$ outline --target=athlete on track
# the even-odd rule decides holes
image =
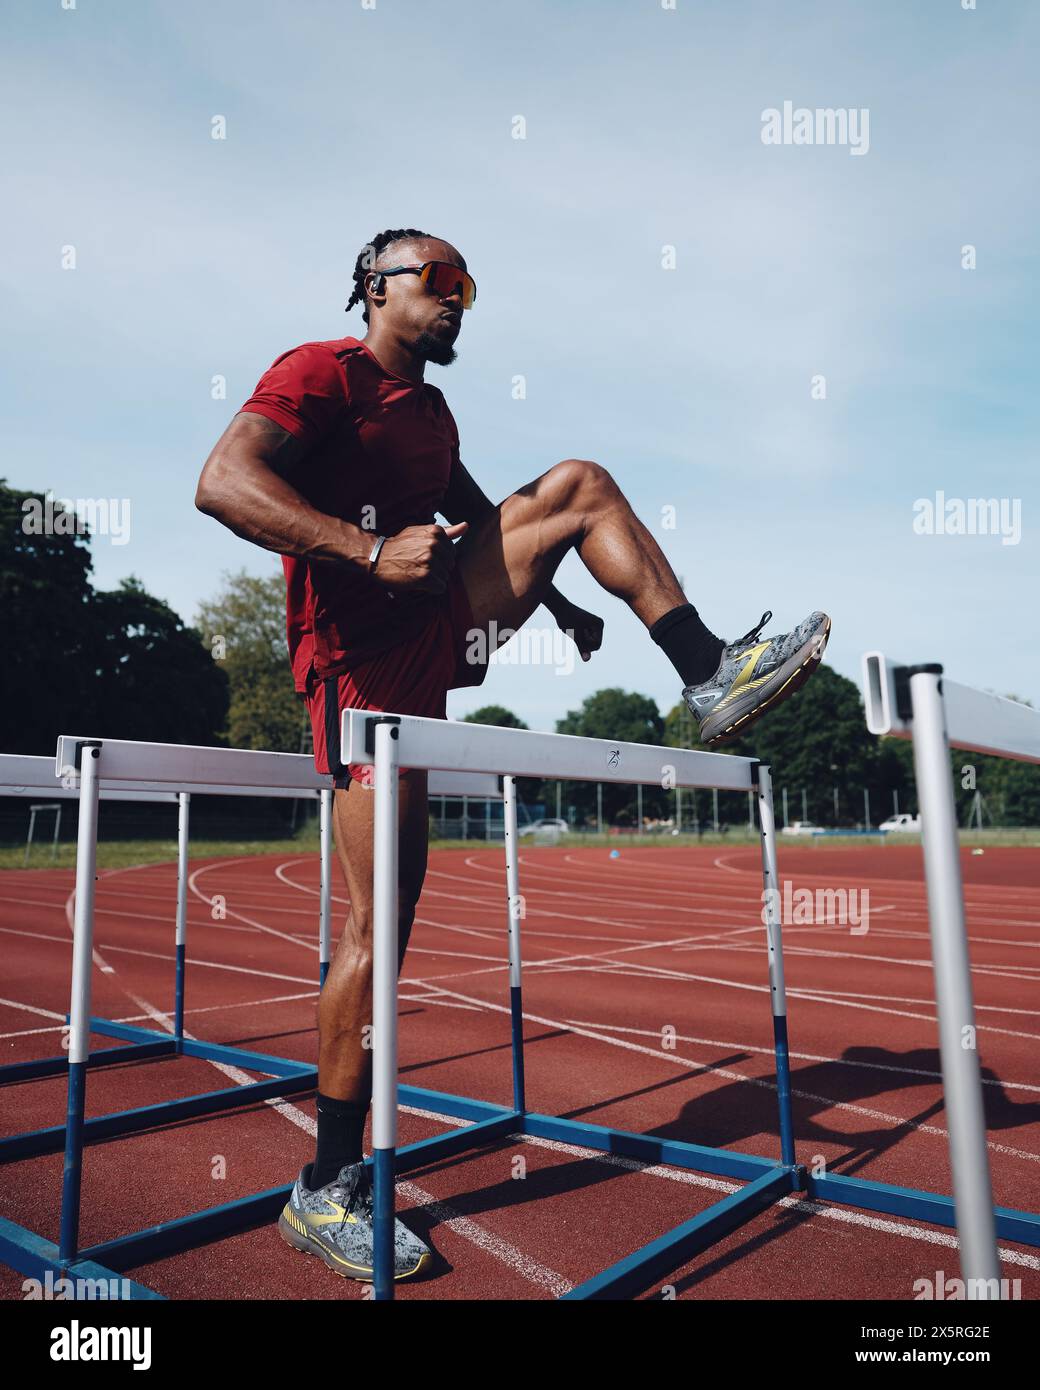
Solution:
[[[376,235],[358,257],[349,307],[361,303],[367,336],[304,344],[278,357],[218,442],[202,470],[195,503],[239,535],[282,556],[287,584],[288,643],[295,683],[311,712],[317,768],[334,776],[334,838],[349,892],[350,913],[319,1001],[318,1137],[315,1161],[304,1168],[278,1224],[284,1238],[346,1276],[372,1278],[372,1194],[362,1161],[363,1131],[371,1097],[371,1054],[361,1039],[371,1019],[373,799],[369,767],[340,763],[339,713],[349,706],[445,718],[447,689],[481,685],[494,644],[521,627],[541,603],[571,635],[585,661],[601,645],[603,620],[569,602],[552,583],[561,559],[572,547],[600,585],[631,608],[675,667],[704,744],[715,746],[737,736],[806,681],[823,655],[831,620],[817,611],[786,635],[759,637],[771,613],[739,640],[726,644],[703,624],[658,545],[605,468],[589,460],[565,459],[494,506],[460,461],[458,428],[439,389],[423,381],[426,362],[447,366],[476,288],[462,257],[451,244],[411,228]],[[427,866],[427,772],[403,769],[400,774],[400,944],[402,961]],[[431,1262],[429,1247],[398,1220],[395,1245],[395,1277],[413,1276]]]

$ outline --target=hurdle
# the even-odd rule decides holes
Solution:
[[[314,1088],[317,1069],[307,1063],[189,1038],[184,1032],[190,798],[192,794],[320,799],[319,991],[329,968],[331,932],[332,778],[317,772],[309,755],[134,742],[67,735],[59,738],[56,758],[0,754],[0,796],[31,797],[44,790],[52,797],[80,801],[68,1054],[0,1067],[0,1086],[65,1074],[69,1085],[65,1124],[0,1138],[0,1163],[65,1150],[60,1245],[0,1217],[0,1262],[36,1278],[48,1270],[94,1279],[115,1277],[113,1267],[77,1250],[83,1145],[177,1121],[208,1115]],[[100,800],[171,803],[178,806],[177,892],[175,922],[174,1034],[97,1017],[90,1013],[90,975],[93,947],[98,808]],[[83,1115],[87,1072],[94,1067],[180,1055],[233,1064],[271,1078],[93,1118]],[[156,1250],[178,1249],[177,1240],[210,1239],[225,1217],[233,1222],[252,1212],[249,1198],[138,1234]],[[440,773],[429,780],[431,794],[467,795],[501,799],[497,778]],[[124,1045],[88,1052],[90,1033],[122,1039]],[[137,1248],[133,1236],[111,1243],[114,1255],[126,1257]],[[157,1297],[142,1285],[130,1284],[132,1298]],[[272,1194],[258,1194],[258,1210],[266,1212]],[[292,1188],[273,1190],[284,1198]]]
[[[96,1017],[91,1020],[92,1032],[125,1040],[126,1046],[91,1052],[86,1065],[94,1067],[148,1057],[185,1054],[184,999],[190,801],[193,791],[213,795],[243,795],[238,787],[182,784],[175,790],[142,778],[120,782],[103,779],[98,786],[98,800],[140,803],[169,803],[177,806],[177,836],[178,840],[173,1035],[159,1036],[154,1029],[139,1028]],[[18,755],[0,755],[0,797],[31,797],[45,789],[50,796],[64,800],[79,800],[79,773],[74,765],[62,765],[60,753],[56,769],[54,758]],[[50,1151],[64,1131],[60,1128],[0,1139],[0,1162]],[[63,1055],[0,1066],[0,1085],[66,1073],[69,1056]],[[326,788],[316,786],[293,791],[280,787],[249,789],[246,794],[277,797],[322,798],[323,811],[332,794]],[[319,915],[319,986],[323,981],[329,958],[329,902],[323,897]],[[328,828],[322,828],[322,885],[324,891],[329,871]],[[105,1126],[89,1132],[105,1137],[121,1131]]]
[[[380,1081],[373,1097],[373,1156],[365,1161],[375,1172],[378,1232],[376,1297],[392,1299],[393,1178],[498,1139],[530,1135],[635,1159],[740,1180],[744,1186],[563,1295],[572,1300],[631,1297],[781,1199],[793,1195],[956,1227],[953,1199],[949,1196],[808,1169],[796,1160],[792,1121],[774,818],[769,768],[751,759],[354,710],[344,718],[344,761],[375,764],[377,843],[375,948],[379,962],[374,1057]],[[764,888],[763,918],[773,1020],[780,1155],[773,1159],[530,1112],[524,1096],[518,850],[514,778],[525,775],[626,782],[705,786],[754,792],[758,806]],[[507,932],[513,1067],[511,1104],[504,1105],[399,1083],[396,1074],[396,878],[397,826],[389,810],[396,798],[397,782],[390,769],[427,766],[433,774],[493,775],[505,768]],[[82,1127],[65,1126],[66,1172],[62,1196],[62,1247],[0,1218],[0,1259],[25,1274],[56,1273],[111,1278],[117,1274],[273,1220],[293,1190],[290,1183],[87,1247],[77,1248]],[[290,784],[303,774],[291,760],[302,755],[81,739],[59,746],[59,767],[82,763],[80,833],[76,871],[93,880],[93,832],[82,802],[96,810],[101,782],[129,786],[147,773],[158,786],[193,785],[202,790],[221,784],[243,788]],[[76,965],[70,1019],[79,1075],[68,1073],[70,1115],[85,1084],[84,1037],[90,1010],[88,965],[93,941],[93,911],[86,894],[77,900]],[[464,1121],[461,1127],[397,1148],[396,1104]],[[1009,1208],[995,1209],[998,1236],[1040,1247],[1040,1216]],[[134,1283],[130,1297],[155,1298],[155,1292]]]
[[[867,726],[870,733],[911,739],[921,819],[927,898],[939,1020],[939,1042],[961,1265],[970,1298],[999,1298],[999,1265],[968,945],[950,747],[1040,765],[1040,710],[948,680],[940,663],[909,665],[872,650],[862,656],[863,686]]]
[[[513,1071],[513,1107],[501,1107],[496,1130],[561,1140],[632,1157],[749,1179],[745,1187],[566,1295],[570,1299],[616,1297],[634,1293],[801,1184],[794,1154],[786,1017],[771,784],[768,768],[749,758],[388,714],[346,711],[341,724],[345,761],[374,764],[375,807],[373,873],[374,916],[372,1161],[374,1184],[374,1293],[377,1300],[393,1299],[394,1175],[400,1171],[397,1152],[397,1066],[398,770],[399,766],[504,773],[508,959]],[[521,931],[515,777],[549,776],[571,780],[607,781],[748,791],[757,793],[761,828],[765,909],[781,1142],[780,1162],[615,1130],[527,1111],[524,1092]],[[492,1138],[491,1127],[472,1126],[467,1147]]]
[[[767,765],[745,757],[354,710],[343,713],[342,744],[346,760],[375,766],[373,1061],[374,1296],[383,1302],[393,1299],[394,1175],[412,1170],[414,1146],[397,1151],[397,1104],[417,1090],[397,1084],[397,770],[399,766],[503,773],[505,797],[506,904],[513,1073],[513,1106],[485,1106],[489,1118],[453,1136],[455,1153],[503,1135],[547,1138],[641,1160],[744,1180],[743,1187],[567,1292],[565,1300],[624,1298],[640,1292],[786,1195],[800,1192],[813,1199],[955,1226],[954,1201],[945,1195],[812,1170],[797,1162],[792,1120],[787,1020],[771,777]],[[756,795],[761,841],[765,937],[773,1026],[780,1155],[772,1159],[529,1112],[524,1093],[518,844],[514,777],[530,776],[748,791]],[[994,1216],[1001,1236],[1040,1246],[1040,1216],[999,1207]],[[442,1155],[443,1138],[424,1141],[427,1159]]]

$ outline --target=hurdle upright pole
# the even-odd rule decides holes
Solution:
[[[394,1292],[395,1158],[397,1135],[397,997],[398,975],[398,806],[399,729],[397,724],[374,717],[374,752],[373,941],[373,1089],[372,1118],[374,1197],[374,1237],[373,1282],[375,1300],[391,1300]]]
[[[770,770],[768,766],[758,765],[758,800],[764,887],[763,897],[768,948],[770,990],[773,1018],[777,1089],[782,1163],[792,1167],[796,1161],[794,1149],[787,1025],[787,1014],[782,947],[781,904],[777,864],[775,823]]]
[[[182,791],[178,793],[178,864],[175,951],[176,956],[175,975],[175,1007],[174,1014],[176,1049],[178,1053],[182,1053],[184,1034],[185,966],[186,958],[186,922],[188,887],[190,793]]]
[[[515,778],[511,775],[503,775],[504,806],[504,827],[507,891],[509,970],[514,1109],[522,1113],[526,1109],[523,1044],[522,973],[520,927],[522,916],[522,901],[519,891],[517,810]]]
[[[97,830],[98,826],[100,742],[81,744],[82,769],[80,785],[70,1008],[66,1130],[59,1242],[59,1260],[65,1265],[74,1261],[78,1247],[82,1167],[84,1108],[89,1048]]]
[[[914,766],[920,812],[939,1029],[941,1061],[961,1266],[969,1299],[999,1299],[1000,1276],[968,948],[959,851],[959,841],[941,681],[942,667],[913,670],[909,680],[912,712]]]
[[[319,988],[323,987],[329,969],[331,950],[331,872],[333,789],[320,790],[319,820],[320,850],[319,966]]]

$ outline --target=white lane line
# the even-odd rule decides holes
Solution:
[[[829,1204],[821,1200],[791,1195],[780,1199],[775,1205],[875,1231],[953,1248],[960,1247],[956,1236],[924,1227],[869,1215],[857,1210]],[[687,1170],[675,1169],[660,1165],[646,1165],[624,1156],[607,1154],[558,1141],[519,1135],[510,1138],[582,1157],[610,1166],[633,1170],[686,1185],[699,1187],[725,1194],[739,1191],[744,1184],[711,1177]],[[1040,1269],[1040,1257],[1001,1247],[999,1253],[1002,1260],[1031,1269]]]
[[[216,890],[209,897],[198,886],[198,879],[204,874],[242,862],[250,862],[237,859],[204,865],[189,874],[188,885],[191,892],[200,900],[212,909],[214,897],[223,897],[225,902],[224,910],[238,921],[246,924],[267,935],[284,940],[295,946],[318,953],[319,948],[317,944],[301,943],[288,933],[280,931],[227,906],[228,893]]]
[[[644,1164],[627,1156],[610,1154],[557,1140],[519,1134],[504,1135],[502,1142],[529,1144],[612,1167],[641,1172],[645,1175],[726,1195],[741,1189],[744,1184],[687,1170],[656,1164]],[[912,1223],[870,1215],[857,1209],[834,1205],[819,1200],[791,1195],[781,1199],[776,1205],[869,1230],[955,1249],[959,1247],[957,1236]],[[1040,1269],[1040,1256],[1000,1247],[998,1253],[1004,1262],[1035,1270]],[[401,1111],[460,1128],[470,1122],[414,1107],[400,1106]]]
[[[411,1180],[399,1179],[395,1184],[395,1192],[451,1229],[454,1234],[476,1246],[511,1269],[518,1276],[558,1297],[573,1287],[562,1275],[540,1264],[508,1242],[500,1238]],[[310,1136],[316,1139],[317,1125],[315,1120],[290,1102],[276,1099],[264,1102]],[[254,1079],[235,1067],[213,1063],[230,1078],[242,1084],[250,1083]]]
[[[44,1017],[57,1020],[64,1024],[64,1014],[36,1006],[0,997],[0,1005],[38,1015]],[[18,1036],[18,1034],[4,1034],[0,1037]],[[42,1029],[29,1030],[33,1032],[46,1031]]]
[[[709,1061],[691,1059],[608,1035],[599,1031],[531,1013],[524,1010],[523,1020],[652,1057],[668,1065],[699,1072],[712,1078],[720,1077],[776,1092],[776,1084],[766,1078],[750,1077],[731,1068],[721,1067]],[[918,1122],[896,1114],[793,1088],[790,1095],[835,1109],[890,1124],[894,1127],[948,1139],[947,1131],[941,1127]],[[994,1151],[1040,1163],[1040,1154],[1011,1147],[988,1139],[987,1146]],[[509,1014],[509,1006],[493,1003],[452,991],[445,990],[451,997],[481,1006],[488,1011]],[[848,1140],[854,1142],[856,1135],[850,1132]]]
[[[643,943],[637,946],[596,953],[580,953],[540,961],[524,962],[525,972],[550,973],[546,968],[575,963],[577,969],[583,969],[582,962],[596,960],[599,964],[624,968],[632,963],[613,958],[656,948],[659,943]],[[827,1006],[862,1010],[867,1012],[931,1022],[935,1021],[935,1014],[920,1014],[905,1010],[886,1009],[874,1004],[866,1004],[847,999],[826,997],[826,992],[787,988],[788,997]],[[740,990],[768,994],[771,988],[766,984],[758,984],[673,970],[647,963],[638,965],[643,977],[712,984]],[[976,1031],[1037,1041],[1038,1035],[999,1027],[993,1024],[979,1023]],[[429,978],[438,980],[468,978],[493,972],[503,967],[492,967],[488,969],[455,973],[449,972]]]
[[[941,1072],[872,1061],[865,1061],[792,1051],[788,1053],[792,1059],[872,1071],[890,1072],[898,1075],[913,1076],[941,1082]],[[774,1048],[750,1043],[716,1040],[689,1035],[675,1034],[675,1040],[732,1051],[747,1051],[771,1057],[775,1055]],[[567,1020],[569,1025],[647,1037],[662,1037],[661,1030],[643,1029],[607,1023],[578,1020]],[[1019,1090],[1032,1093],[1040,1093],[1040,1085],[983,1077],[983,1084],[998,1088]]]
[[[227,1012],[234,1009],[265,1006],[275,1003],[318,998],[318,989],[310,989],[301,992],[233,1003],[224,1003],[207,1006],[197,1006],[185,1009],[185,1016],[214,1012]],[[41,1009],[36,1011],[63,1021],[60,1027],[45,1027],[0,1033],[0,1040],[11,1039],[31,1035],[61,1032],[64,1026],[64,1014],[53,1013]],[[138,1013],[119,1017],[111,1021],[126,1024],[135,1024],[147,1019],[151,1016],[146,1013]]]
[[[128,917],[141,922],[159,922],[168,928],[172,928],[173,916],[160,916],[155,914],[137,913],[96,906],[95,916]],[[255,929],[242,926],[237,926],[205,920],[201,922],[188,919],[188,928],[212,928],[257,934]],[[49,902],[20,898],[13,898],[6,901],[57,911],[65,911],[65,903]]]

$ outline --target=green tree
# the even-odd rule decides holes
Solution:
[[[285,628],[285,586],[279,574],[259,578],[242,571],[224,576],[222,589],[215,598],[199,606],[197,622],[220,668],[226,673],[230,695],[227,728],[227,739],[232,747],[298,752],[309,724],[302,702],[295,691],[288,658]]]
[[[0,692],[5,716],[0,731],[1,751],[35,754],[52,754],[60,731],[82,731],[84,704],[92,717],[95,705],[90,694],[94,625],[89,533],[78,528],[34,532],[29,508],[43,507],[42,495],[10,488],[0,479],[0,636],[4,653],[0,665]],[[54,512],[68,525],[73,520],[57,505]]]
[[[470,722],[508,728],[523,729],[529,729],[528,725],[514,714],[503,706],[492,704],[480,708],[464,718],[463,722]]]
[[[114,591],[96,593],[93,607],[96,626],[93,674],[98,707],[90,730],[106,737],[186,744],[216,743],[228,709],[228,682],[202,644],[198,631],[185,625],[177,614],[163,601],[149,594],[137,578],[129,577]]]
[[[556,724],[556,732],[594,738],[658,745],[663,741],[664,724],[654,699],[634,692],[626,692],[618,686],[598,691],[586,698],[579,710],[572,710]],[[604,782],[602,797],[604,824],[634,822],[637,803],[636,787],[625,784]],[[575,806],[581,819],[594,820],[597,813],[596,784],[591,782],[564,783],[564,797],[568,804]],[[659,789],[649,788],[649,800],[644,793],[644,813],[658,812],[667,802],[667,795]]]
[[[163,601],[150,595],[133,577],[111,592],[93,590],[89,532],[73,515],[40,494],[11,489],[0,481],[0,634],[5,658],[0,664],[5,719],[0,739],[3,752],[52,754],[58,734],[71,732],[118,738],[168,742],[214,743],[224,722],[227,701],[226,682],[199,642],[199,637]]]

